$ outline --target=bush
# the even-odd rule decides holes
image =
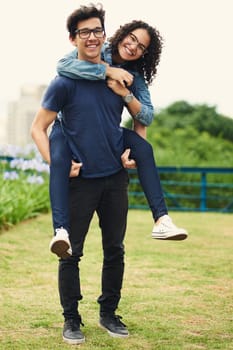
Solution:
[[[48,212],[50,208],[49,194],[48,189],[48,174],[49,170],[48,165],[46,165],[36,151],[31,148],[28,154],[28,147],[25,148],[26,153],[23,153],[22,149],[15,148],[12,146],[8,149],[8,153],[5,148],[1,150],[0,173],[1,198],[0,207],[0,230],[9,228],[11,226],[23,220],[36,216],[42,212]],[[31,159],[27,158],[21,158],[24,157],[32,157]]]

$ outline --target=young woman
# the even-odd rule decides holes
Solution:
[[[152,238],[168,240],[183,240],[187,238],[188,234],[186,230],[175,226],[168,214],[151,145],[144,139],[146,135],[146,127],[153,121],[154,111],[151,101],[148,86],[153,80],[157,72],[157,66],[159,62],[162,48],[162,39],[158,31],[143,21],[133,21],[120,27],[104,46],[102,53],[103,63],[98,65],[77,59],[77,50],[73,51],[58,62],[57,70],[59,74],[74,79],[87,79],[91,80],[106,79],[109,87],[125,101],[125,105],[133,118],[134,124],[134,131],[122,127],[124,144],[126,151],[122,157],[123,165],[128,168],[134,167],[136,162],[139,179],[149,204],[155,222],[152,233]],[[68,204],[68,175],[71,167],[71,177],[82,173],[80,166],[85,166],[83,159],[72,159],[72,152],[67,145],[62,130],[63,116],[59,116],[53,127],[50,137],[51,170],[50,175],[50,193],[55,235],[50,244],[50,250],[62,258],[71,254],[68,235],[69,229]],[[85,40],[89,37],[88,45],[94,45],[98,39],[98,33],[91,33],[87,30],[83,29],[79,36]]]

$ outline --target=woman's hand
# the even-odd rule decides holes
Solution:
[[[108,78],[107,81],[107,85],[111,90],[112,88],[112,91],[118,95],[123,97],[124,96],[125,96],[130,93],[130,92],[123,83],[123,86],[119,81]]]
[[[106,74],[107,78],[118,81],[123,87],[128,86],[130,86],[133,82],[133,75],[127,71],[121,68],[113,67],[112,67],[108,65],[106,68]]]

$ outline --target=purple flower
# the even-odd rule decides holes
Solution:
[[[7,171],[3,173],[3,179],[6,180],[17,180],[19,177],[18,173],[15,171]]]
[[[30,175],[32,176],[28,176],[27,178],[27,182],[31,184],[43,184],[44,182],[44,180],[42,176]]]

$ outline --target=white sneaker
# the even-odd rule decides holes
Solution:
[[[60,258],[67,258],[71,256],[72,254],[71,246],[70,244],[68,232],[63,228],[59,228],[55,230],[56,232],[56,234],[52,239],[49,246],[51,252],[55,254]]]
[[[186,230],[185,229],[176,227],[173,223],[171,218],[167,215],[164,215],[161,219],[159,223],[154,225],[152,232],[152,238],[156,239],[165,240],[183,240],[187,238],[188,234]]]

